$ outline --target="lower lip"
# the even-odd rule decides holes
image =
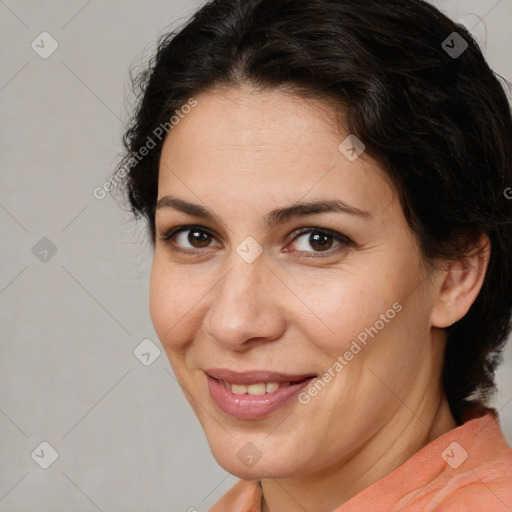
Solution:
[[[277,391],[261,395],[235,394],[223,384],[214,378],[207,376],[209,389],[212,398],[216,405],[226,414],[239,419],[248,420],[254,420],[263,418],[282,407],[294,397],[298,395],[300,391],[310,383],[312,378],[284,387],[280,387]]]

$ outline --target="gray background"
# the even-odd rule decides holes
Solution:
[[[122,130],[132,101],[128,93],[128,68],[140,65],[151,52],[158,35],[181,22],[201,3],[197,0],[153,0],[145,2],[65,0],[44,1],[0,0],[0,40],[2,51],[0,71],[1,151],[0,223],[0,324],[2,328],[0,375],[0,511],[110,511],[125,512],[206,510],[237,480],[215,464],[199,426],[174,379],[164,352],[147,367],[134,356],[133,350],[147,337],[160,346],[151,324],[148,309],[148,283],[151,255],[142,224],[136,225],[109,194],[103,201],[93,198],[92,189],[103,184],[118,161]],[[435,2],[454,19],[464,21],[480,40],[493,69],[512,81],[512,0],[446,1]],[[512,346],[508,347],[506,362],[499,371],[499,394],[496,404],[507,440],[512,444]],[[31,42],[45,30],[59,43],[56,51],[44,60],[31,47]],[[37,465],[50,460],[50,450],[38,446],[45,440],[58,452],[58,459],[46,470]],[[32,249],[45,236],[58,249],[54,256],[44,241]]]

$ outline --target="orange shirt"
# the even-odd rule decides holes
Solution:
[[[361,492],[332,512],[512,512],[512,451],[503,437],[495,410],[475,407],[467,411],[462,425],[431,442],[390,474]],[[258,482],[239,481],[209,512],[261,512],[261,491]]]

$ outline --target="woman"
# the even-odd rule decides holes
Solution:
[[[216,512],[347,511],[510,511],[512,507],[512,453],[500,430],[496,411],[487,407],[494,385],[494,371],[511,326],[512,204],[504,191],[512,184],[512,121],[506,95],[469,33],[422,0],[214,0],[198,11],[185,27],[163,38],[148,72],[141,75],[142,92],[136,113],[124,139],[127,153],[121,167],[125,189],[133,212],[146,218],[154,248],[150,295],[151,318],[177,378],[206,433],[213,455],[222,467],[242,480],[210,510]]]

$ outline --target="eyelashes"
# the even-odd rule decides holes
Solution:
[[[307,227],[294,231],[293,237],[282,251],[289,253],[298,253],[307,257],[320,257],[331,256],[353,245],[353,241],[346,236],[334,230],[318,227]],[[219,245],[210,245],[216,239],[215,235],[207,228],[197,225],[184,225],[170,229],[160,235],[159,239],[174,252],[191,255],[200,255],[210,251],[211,247],[223,247]],[[300,249],[291,249],[289,245],[296,245],[299,240]]]

